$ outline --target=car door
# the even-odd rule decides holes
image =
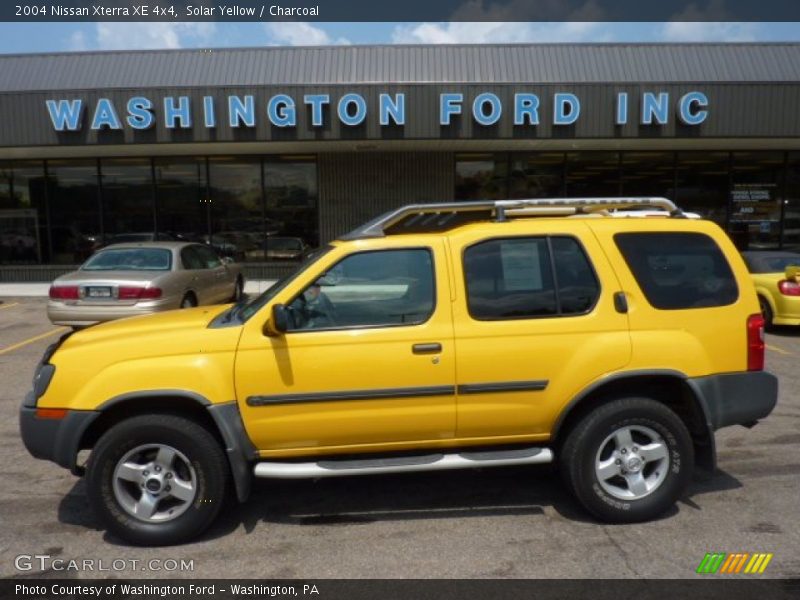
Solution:
[[[621,288],[598,243],[585,224],[572,219],[559,222],[546,220],[507,222],[502,234],[465,233],[453,240],[460,251],[460,295],[467,300],[454,305],[457,365],[458,438],[503,438],[509,441],[546,440],[562,408],[589,382],[625,365],[630,359],[630,341],[627,315],[615,309],[613,295]]]
[[[272,338],[263,332],[271,304],[248,320],[238,348],[235,370],[237,394],[247,432],[262,455],[277,455],[290,449],[295,453],[343,452],[410,448],[453,438],[455,426],[455,359],[447,268],[442,242],[409,248],[386,239],[382,249],[357,251],[343,256],[338,248],[298,278],[298,283],[275,297],[274,302],[284,303],[293,316],[289,332]]]
[[[209,303],[218,303],[225,302],[232,296],[233,292],[232,286],[229,282],[229,271],[227,267],[216,252],[207,246],[201,245],[195,246],[198,254],[203,262],[209,284],[208,291]]]
[[[213,287],[215,283],[212,273],[206,266],[206,261],[199,251],[204,247],[198,245],[185,246],[181,251],[181,260],[185,269],[189,270],[191,275],[189,285],[196,296],[199,305],[208,304],[213,302]]]

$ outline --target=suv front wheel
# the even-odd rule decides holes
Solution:
[[[210,525],[219,512],[226,493],[228,464],[220,444],[208,430],[195,421],[176,415],[155,414],[134,417],[118,423],[102,436],[91,453],[87,473],[87,483],[89,499],[112,533],[132,543],[149,546],[176,544],[197,536]]]
[[[690,482],[694,461],[694,454],[691,436],[681,419],[668,407],[651,399],[634,397],[614,400],[590,412],[579,421],[568,435],[561,451],[561,470],[566,482],[586,509],[601,520],[611,522],[635,522],[653,519],[664,513],[681,497]]]

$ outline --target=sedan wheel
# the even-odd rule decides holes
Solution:
[[[181,309],[197,307],[197,301],[192,294],[187,294],[182,300],[180,306]]]

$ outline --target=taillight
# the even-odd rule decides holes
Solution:
[[[49,297],[54,300],[77,300],[79,297],[78,287],[74,286],[52,285],[49,290]]]
[[[125,286],[120,286],[118,289],[118,298],[121,300],[129,300],[152,299],[160,298],[162,296],[162,292],[161,288],[155,287],[149,287],[145,288],[141,287]]]
[[[765,353],[764,328],[765,322],[762,314],[753,314],[748,317],[747,324],[747,359],[749,371],[760,371],[764,369]]]
[[[781,280],[778,284],[778,288],[781,294],[788,296],[800,296],[800,283],[794,281],[786,280]]]

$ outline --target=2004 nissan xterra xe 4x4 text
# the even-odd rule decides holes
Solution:
[[[299,270],[248,303],[183,310],[112,322],[67,335],[45,352],[21,411],[21,434],[30,453],[86,476],[90,501],[111,532],[135,544],[175,544],[198,536],[215,518],[230,489],[244,502],[254,477],[311,478],[558,462],[566,484],[589,512],[602,521],[631,522],[657,518],[684,493],[696,464],[712,471],[715,463],[714,431],[729,424],[751,425],[771,412],[777,401],[777,378],[764,371],[763,323],[756,294],[743,261],[724,232],[711,221],[685,217],[668,199],[654,198],[485,201],[407,206],[380,217],[314,253]],[[90,449],[87,465],[78,465],[79,450]]]

